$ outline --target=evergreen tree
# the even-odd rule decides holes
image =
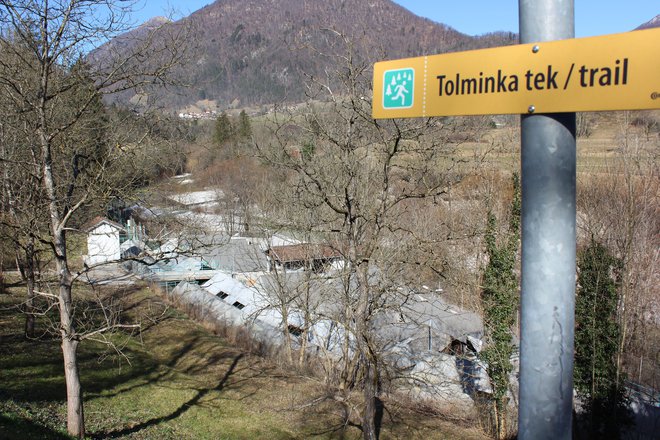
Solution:
[[[244,110],[242,110],[239,115],[238,130],[238,134],[240,138],[249,138],[252,134],[251,124],[249,118]]]
[[[221,145],[232,139],[234,131],[230,120],[228,116],[224,111],[218,117],[215,124],[215,128],[214,139],[217,144]]]
[[[489,260],[483,278],[483,288],[481,296],[484,312],[484,327],[486,339],[486,346],[480,355],[487,364],[487,372],[491,381],[494,410],[495,436],[499,439],[506,437],[507,396],[509,385],[509,377],[513,367],[510,359],[514,349],[512,338],[512,329],[515,323],[518,307],[518,279],[515,272],[516,258],[518,250],[520,222],[520,184],[518,174],[514,173],[513,178],[514,195],[511,203],[508,229],[497,243],[497,220],[492,211],[488,213],[487,228],[485,239],[486,243],[486,250]]]
[[[588,438],[613,439],[619,438],[621,434],[620,430],[629,420],[621,373],[617,371],[616,357],[620,344],[620,331],[617,319],[619,278],[617,273],[621,267],[621,261],[612,255],[606,247],[592,239],[590,243],[578,256],[579,275],[576,302],[576,314],[574,380],[575,387],[584,403],[584,411],[581,427]]]

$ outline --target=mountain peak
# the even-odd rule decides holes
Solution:
[[[636,28],[635,30],[640,30],[658,27],[660,27],[660,14],[658,15],[657,15],[652,19]]]
[[[148,20],[140,25],[139,28],[156,28],[171,22],[172,21],[168,18],[163,16],[157,16]]]

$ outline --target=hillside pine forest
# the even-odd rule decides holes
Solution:
[[[518,431],[520,368],[521,238],[521,116],[513,115],[372,119],[373,65],[379,61],[519,44],[517,35],[506,31],[472,36],[414,14],[389,0],[218,0],[176,21],[158,16],[136,27],[129,20],[139,2],[111,0],[0,0],[0,439],[517,439]],[[660,422],[660,110],[576,113],[575,320],[572,370],[561,371],[573,390],[573,412],[558,423],[575,439],[657,439]],[[401,98],[408,77],[393,78],[389,93]],[[639,29],[658,27],[658,15]]]

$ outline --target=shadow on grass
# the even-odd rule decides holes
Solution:
[[[225,397],[228,389],[266,374],[245,363],[239,364],[244,355],[219,343],[217,337],[205,334],[197,325],[191,326],[186,319],[171,319],[171,313],[160,313],[158,308],[155,314],[154,331],[146,335],[143,331],[138,343],[136,336],[123,350],[130,359],[130,365],[119,356],[112,356],[103,344],[87,341],[79,346],[78,358],[85,401],[96,397],[111,398],[166,379],[162,386],[169,386],[169,376],[187,375],[196,384],[191,388],[187,382],[186,389],[193,393],[192,398],[168,414],[150,419],[142,418],[137,425],[112,425],[97,429],[93,438],[122,438],[142,434],[151,427],[176,419],[195,406],[204,405],[209,394],[222,390]],[[18,408],[43,407],[55,402],[62,403],[66,401],[66,388],[64,379],[62,355],[59,338],[27,340],[22,336],[22,320],[16,318],[16,309],[0,309],[0,377],[0,400],[14,401]],[[70,438],[56,430],[45,427],[18,412],[9,411],[0,420],[0,438]],[[142,302],[136,313],[149,305]],[[210,376],[205,370],[212,367]],[[35,434],[18,435],[23,432]]]
[[[18,402],[59,402],[66,401],[66,389],[63,371],[63,359],[59,339],[26,340],[15,328],[13,333],[1,335],[0,344],[0,352],[7,353],[0,357],[0,399],[8,398]],[[182,341],[178,342],[184,344],[169,351],[166,362],[162,365],[156,357],[139,349],[124,348],[123,352],[130,361],[130,365],[124,358],[116,356],[107,356],[107,347],[88,341],[80,345],[78,352],[78,360],[85,399],[97,396],[112,397],[161,380],[166,376],[188,355],[200,349],[200,337],[195,335],[189,335]],[[188,365],[185,372],[191,374],[231,357],[227,352],[199,357],[198,365]],[[151,341],[150,346],[167,346],[172,344],[172,335],[168,335]],[[14,312],[0,309],[0,315]]]
[[[0,413],[0,438],[7,439],[15,438],[30,439],[57,440],[70,440],[71,437],[30,421],[16,417],[9,417]]]
[[[63,368],[63,359],[59,340],[27,340],[17,337],[15,338],[5,338],[0,345],[0,351],[7,354],[0,357],[0,396],[8,397],[16,401],[28,402],[35,401],[66,401],[66,389]],[[130,365],[123,359],[104,357],[107,349],[92,343],[84,343],[78,351],[78,359],[81,375],[81,380],[85,394],[91,395],[112,389],[121,384],[143,377],[151,377],[158,368],[158,363],[147,354],[126,348],[123,350],[130,360]],[[120,369],[118,361],[125,363]]]
[[[184,343],[183,347],[168,355],[168,361],[162,365],[153,359],[149,359],[150,364],[146,365],[132,360],[130,368],[136,370],[134,377],[128,377],[125,382],[130,382],[130,385],[104,386],[102,380],[98,381],[93,377],[94,373],[90,372],[86,374],[87,378],[85,382],[85,398],[99,397],[110,398],[150,384],[158,383],[173,373],[176,369],[177,364],[190,353],[198,349],[198,337],[193,337]],[[212,362],[216,362],[231,357],[227,354],[221,358],[215,357],[204,363],[199,369],[209,366]],[[168,341],[163,341],[155,340],[152,345],[164,344]],[[86,384],[87,381],[91,382],[97,390],[91,389]],[[182,371],[188,375],[190,369]]]
[[[97,433],[91,436],[95,439],[110,439],[121,438],[138,432],[142,430],[177,418],[194,406],[211,391],[221,391],[234,371],[243,354],[238,354],[234,359],[227,371],[215,387],[198,390],[194,396],[170,414],[165,416],[154,418],[141,423],[133,427],[107,433]]]
[[[18,402],[59,402],[66,401],[66,391],[60,338],[47,335],[37,339],[26,339],[23,334],[21,314],[16,305],[22,297],[15,294],[0,310],[0,353],[4,353],[0,358],[0,398],[8,398]],[[119,385],[142,378],[151,379],[159,369],[159,364],[150,354],[142,351],[140,347],[136,349],[129,346],[122,349],[126,358],[117,355],[106,346],[92,341],[85,341],[78,349],[77,356],[85,397],[114,389]],[[92,302],[79,301],[84,309],[91,309]],[[45,317],[38,325],[43,328],[50,324]]]

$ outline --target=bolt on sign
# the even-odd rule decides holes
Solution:
[[[545,113],[588,111],[660,109],[660,28],[656,28],[620,34],[521,45],[379,62],[374,65],[372,114],[375,119],[461,115]]]

